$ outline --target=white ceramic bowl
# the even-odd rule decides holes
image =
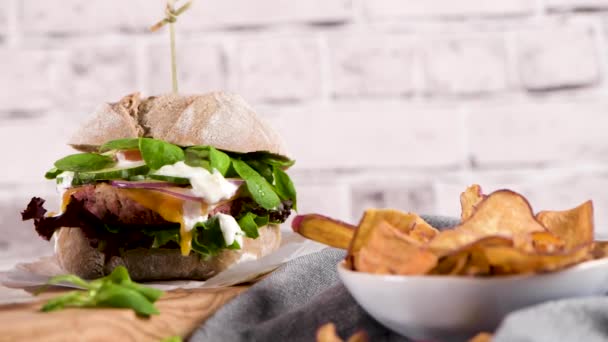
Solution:
[[[608,290],[608,258],[583,263],[557,272],[537,275],[510,276],[494,278],[472,278],[449,276],[405,276],[377,275],[353,271],[346,268],[343,262],[338,265],[338,273],[346,287],[355,299],[369,314],[386,327],[415,340],[448,341],[458,341],[470,338],[480,331],[493,331],[508,312],[546,301],[565,298],[605,294]]]

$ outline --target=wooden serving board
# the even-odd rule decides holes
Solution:
[[[153,341],[158,342],[167,337],[176,336],[187,337],[210,316],[223,305],[248,288],[248,286],[238,286],[220,289],[199,289],[177,290],[167,292],[155,303],[161,314],[147,319],[136,316],[133,311],[125,309],[66,309],[50,313],[45,313],[38,311],[46,299],[61,294],[56,292],[40,295],[41,299],[34,302],[0,305],[0,341],[109,341],[113,342],[124,341]]]

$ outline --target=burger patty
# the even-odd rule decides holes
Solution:
[[[167,231],[179,229],[179,223],[167,221],[158,213],[145,207],[129,197],[123,190],[104,183],[99,183],[94,185],[86,185],[74,189],[64,212],[57,216],[46,216],[47,211],[43,206],[45,200],[38,198],[33,198],[22,213],[22,220],[33,219],[37,233],[46,240],[50,240],[56,230],[63,227],[74,228],[80,228],[89,240],[92,247],[103,247],[105,253],[114,254],[121,248],[131,249],[139,247],[151,248],[154,242],[153,231]],[[223,213],[232,215],[237,219],[246,213],[251,212],[259,216],[268,215],[269,223],[283,223],[290,214],[292,205],[291,201],[284,201],[274,210],[267,210],[262,208],[250,198],[242,197],[215,207],[209,214]],[[172,241],[162,247],[171,248],[180,248],[177,244]]]
[[[126,225],[147,225],[151,224],[156,225],[171,224],[172,222],[166,221],[161,215],[154,211],[146,208],[126,195],[125,192],[120,189],[104,183],[94,185],[87,185],[80,187],[71,195],[72,199],[82,203],[83,207],[105,223],[109,225],[115,224]]]

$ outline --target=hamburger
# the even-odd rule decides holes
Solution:
[[[49,212],[44,206],[45,200],[34,196],[22,214],[23,220],[32,220],[38,234],[47,241],[54,237],[56,258],[63,270],[85,278],[97,278],[108,274],[119,265],[125,266],[134,280],[206,279],[238,262],[257,259],[277,249],[280,243],[280,226],[296,207],[296,190],[285,170],[295,163],[288,157],[281,139],[239,96],[221,92],[193,96],[171,95],[144,98],[137,94],[128,95],[116,103],[104,104],[78,130],[68,144],[80,152],[58,159],[44,177],[55,181],[62,199],[59,212]]]

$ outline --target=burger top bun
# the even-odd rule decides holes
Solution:
[[[187,95],[171,94],[142,98],[139,93],[128,95],[116,103],[106,103],[97,108],[91,119],[84,123],[69,141],[70,146],[82,151],[95,151],[102,144],[111,140],[125,138],[148,137],[163,140],[180,146],[201,145],[211,145],[219,149],[244,153],[258,151],[266,151],[287,156],[286,149],[282,140],[268,124],[256,115],[252,108],[238,95],[222,92],[213,92],[200,95]]]

